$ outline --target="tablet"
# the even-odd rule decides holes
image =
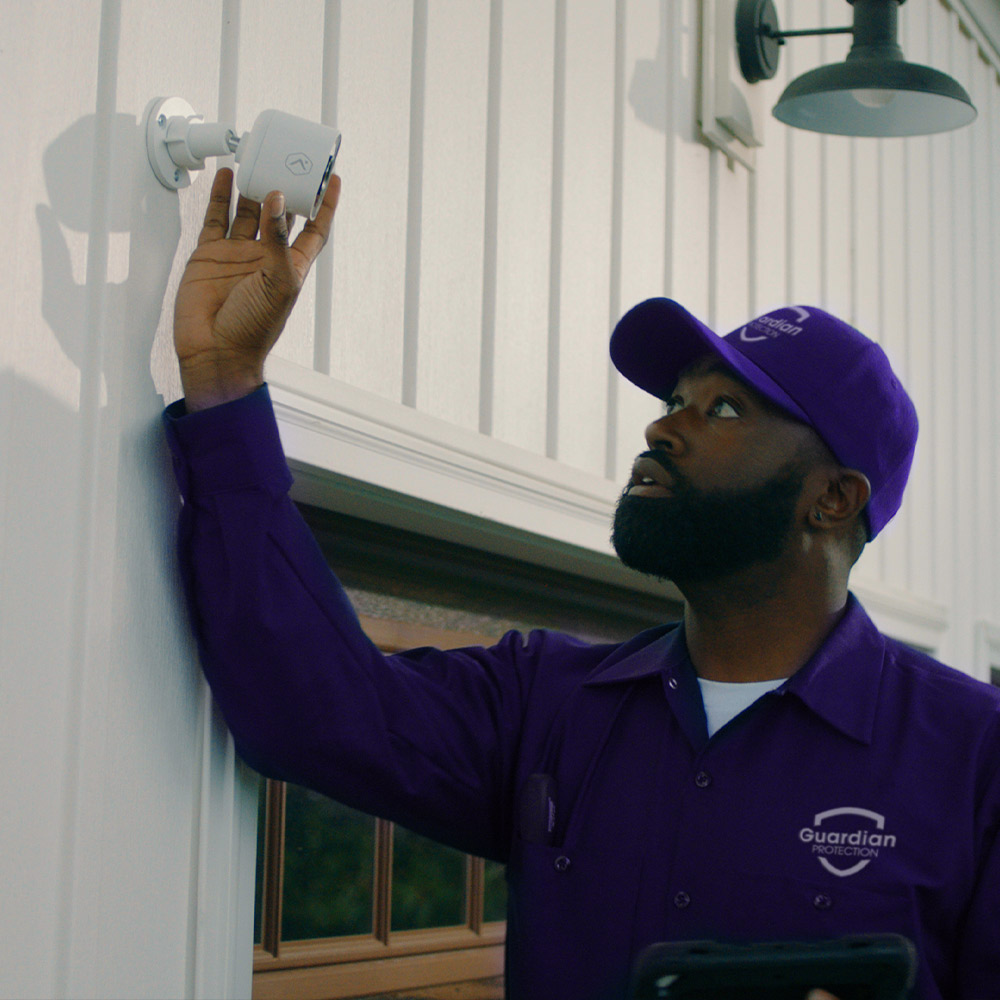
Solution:
[[[737,945],[700,941],[654,944],[645,949],[637,959],[630,996],[634,1000],[803,1000],[811,988],[823,988],[841,1000],[909,1000],[916,973],[916,951],[910,940],[900,935],[882,934],[849,936],[826,941],[804,943],[787,941]]]

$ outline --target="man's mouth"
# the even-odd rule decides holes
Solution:
[[[674,479],[657,457],[652,457],[649,453],[645,453],[636,459],[627,490],[628,496],[644,496],[659,497],[673,495]]]

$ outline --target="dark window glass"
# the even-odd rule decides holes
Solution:
[[[483,918],[485,922],[502,921],[506,919],[507,894],[506,872],[505,866],[498,862],[487,860],[485,864],[484,885],[484,909]]]
[[[393,867],[391,907],[391,930],[399,930],[466,924],[466,856],[459,851],[439,844],[397,826],[393,833]]]
[[[371,933],[374,866],[375,822],[373,818],[303,788],[289,784],[286,795],[286,844],[281,937],[285,941]]]

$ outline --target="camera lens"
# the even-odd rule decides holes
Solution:
[[[315,197],[310,219],[315,218],[321,205],[332,174],[337,154],[339,150],[341,141],[341,137],[338,133],[334,149],[328,159],[325,170]]]

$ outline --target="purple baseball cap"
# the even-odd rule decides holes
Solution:
[[[632,308],[618,323],[611,338],[610,355],[620,373],[642,389],[664,400],[673,389],[682,370],[706,353],[714,353],[748,383],[794,418],[806,423],[816,431],[842,465],[863,472],[871,482],[872,494],[865,511],[870,538],[874,538],[899,508],[914,455],[918,424],[914,405],[894,373],[881,347],[845,322],[815,306],[788,306],[766,313],[722,338],[673,300],[653,297]]]

